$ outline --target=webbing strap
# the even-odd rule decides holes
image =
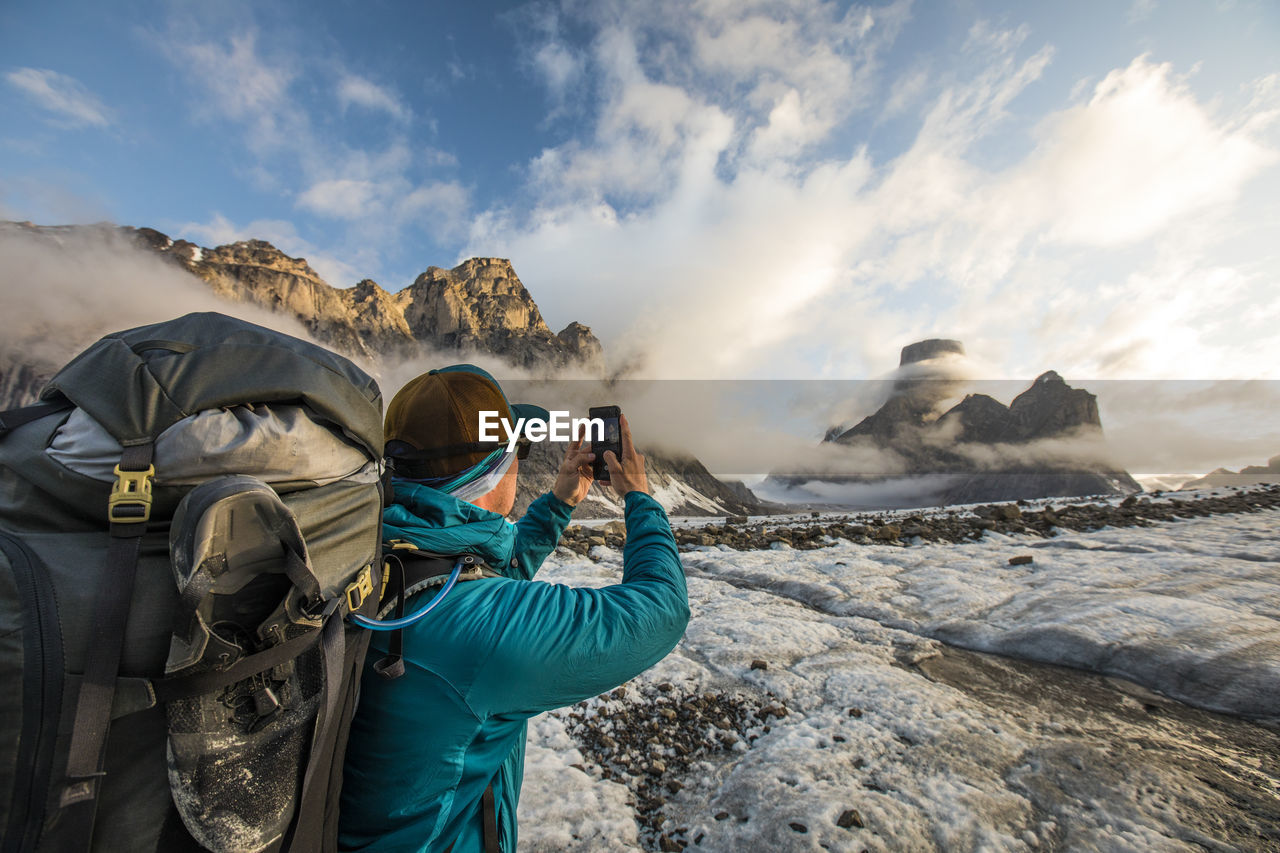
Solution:
[[[496,803],[492,783],[486,789],[482,798],[483,843],[485,853],[501,853],[496,816]],[[452,853],[456,841],[447,847],[444,853]]]
[[[496,815],[496,803],[492,782],[486,789],[482,800],[484,845],[485,853],[500,853],[500,849]]]
[[[316,644],[323,632],[314,630],[241,659],[231,666],[223,670],[211,670],[191,675],[155,680],[152,684],[158,703],[195,697],[236,683],[296,658]]]
[[[312,742],[303,779],[298,810],[294,824],[294,841],[290,849],[302,850],[319,849],[319,845],[306,844],[309,835],[324,826],[324,813],[327,803],[327,785],[330,779],[336,744],[336,733],[334,722],[345,666],[345,621],[336,606],[342,599],[334,599],[326,613],[322,645],[324,676],[321,705],[314,725]]]
[[[403,630],[399,629],[391,632],[388,654],[373,664],[373,670],[390,681],[403,676],[405,669],[403,661]],[[404,591],[406,584],[406,571],[403,562],[395,555],[388,555],[387,567],[395,566],[390,577],[390,582],[394,587],[396,597],[394,615],[397,620],[403,617],[406,597]]]
[[[102,576],[97,612],[86,655],[85,668],[77,701],[66,770],[67,783],[60,796],[59,805],[69,808],[66,818],[79,840],[77,849],[88,849],[91,842],[98,795],[102,776],[111,711],[141,544],[146,523],[111,523],[105,571]],[[125,447],[119,468],[125,472],[146,472],[152,465],[153,445],[149,443]]]
[[[4,437],[10,431],[54,412],[69,409],[72,405],[69,400],[63,398],[54,402],[46,402],[0,412],[0,438]]]

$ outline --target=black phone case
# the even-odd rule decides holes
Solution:
[[[608,450],[612,450],[617,457],[621,457],[621,444],[620,440],[616,442],[592,442],[592,450],[595,455],[593,463],[593,478],[598,481],[607,482],[611,480],[604,454]],[[608,407],[592,407],[587,414],[591,418],[599,417],[603,419],[620,417],[621,413],[620,408],[615,406]]]

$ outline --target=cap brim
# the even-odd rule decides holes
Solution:
[[[512,411],[513,416],[518,419],[533,420],[540,420],[546,422],[550,421],[550,412],[546,409],[537,405],[524,403],[525,404],[509,404]]]

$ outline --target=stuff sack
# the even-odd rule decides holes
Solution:
[[[334,849],[342,758],[369,634],[346,622],[352,612],[372,617],[381,583],[381,396],[375,382],[351,362],[318,346],[214,312],[108,335],[72,361],[46,385],[38,405],[0,415],[0,682],[0,825],[3,851],[306,851]]]

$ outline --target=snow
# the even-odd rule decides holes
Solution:
[[[693,619],[678,649],[637,680],[687,688],[775,695],[792,713],[748,748],[703,761],[663,807],[668,830],[695,850],[1261,850],[1280,845],[1280,735],[1271,727],[1210,711],[1280,720],[1280,547],[1274,511],[1039,538],[988,535],[976,543],[860,546],[842,541],[826,549],[737,552],[723,546],[684,553]],[[533,722],[520,810],[521,850],[656,850],[638,834],[626,787],[572,767],[590,765],[554,712]],[[557,551],[538,578],[588,587],[615,583],[621,568],[620,552],[599,547],[596,562]],[[866,827],[840,828],[836,819],[856,807]],[[1016,555],[1033,555],[1031,565],[1009,566]]]
[[[191,263],[198,263],[202,261],[203,257],[203,249],[198,246],[193,246],[191,252]]]
[[[716,513],[724,510],[715,500],[695,490],[679,480],[673,479],[667,485],[655,487],[652,491],[652,495],[663,507],[669,511],[676,507],[687,506],[706,510],[710,513]]]

